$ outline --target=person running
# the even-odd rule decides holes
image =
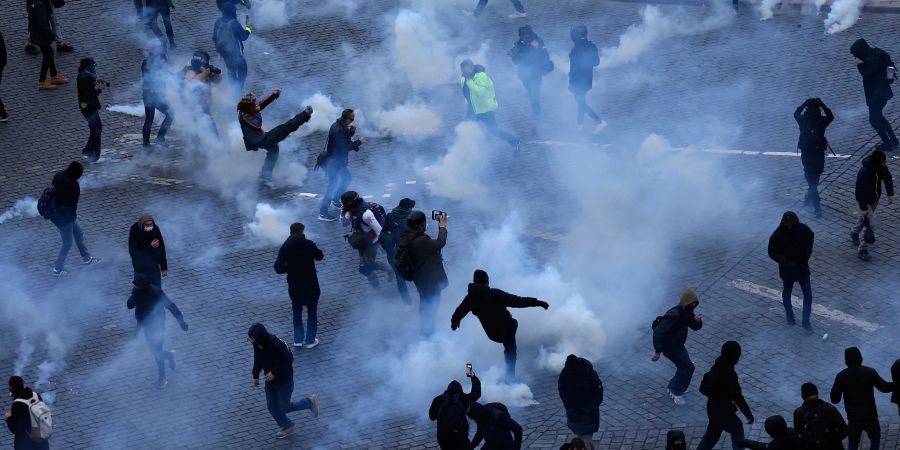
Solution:
[[[178,322],[182,330],[187,331],[189,327],[179,309],[160,288],[151,275],[139,273],[134,276],[132,292],[127,302],[128,309],[134,309],[138,328],[143,331],[148,346],[156,362],[158,371],[158,389],[164,389],[168,383],[166,371],[166,362],[171,370],[176,370],[175,350],[168,350],[164,349],[165,333],[165,311],[168,310]]]
[[[174,119],[174,114],[166,98],[166,83],[171,75],[167,67],[168,61],[164,45],[154,45],[141,65],[142,79],[142,94],[145,116],[142,131],[142,142],[144,147],[149,147],[151,131],[156,111],[160,111],[165,117],[158,130],[155,142],[162,147],[167,147],[166,135]]]
[[[676,405],[681,406],[685,405],[684,394],[690,384],[695,367],[685,346],[689,329],[697,331],[703,327],[702,316],[694,313],[700,302],[696,292],[688,287],[682,294],[678,305],[671,308],[662,316],[657,317],[652,326],[654,354],[650,361],[657,362],[662,354],[675,365],[676,371],[668,384],[668,393]]]
[[[96,162],[100,160],[101,148],[102,123],[100,116],[101,105],[99,99],[99,95],[108,84],[98,79],[96,73],[96,64],[93,58],[85,58],[80,61],[78,69],[77,85],[79,108],[89,127],[89,138],[82,151],[83,157],[89,162]]]
[[[569,54],[570,65],[569,80],[569,90],[573,95],[578,106],[577,119],[578,127],[582,125],[585,115],[589,116],[596,124],[594,130],[595,134],[604,130],[607,126],[606,121],[600,119],[597,113],[587,104],[586,95],[592,89],[594,68],[600,64],[598,49],[595,44],[588,40],[586,25],[577,25],[570,30],[570,36],[573,43],[573,47]]]
[[[55,208],[50,221],[55,225],[59,232],[62,240],[62,245],[54,266],[53,273],[57,275],[64,275],[68,273],[65,267],[65,262],[74,240],[82,259],[83,265],[89,265],[99,262],[100,258],[91,256],[84,242],[84,235],[82,229],[77,220],[77,209],[80,196],[80,186],[78,181],[84,170],[83,166],[77,161],[73,161],[66,169],[55,174],[52,183],[54,190],[54,200]]]
[[[723,431],[728,432],[730,436],[733,450],[739,450],[744,439],[744,431],[742,423],[736,414],[739,409],[747,420],[747,424],[753,424],[755,419],[743,395],[735,367],[741,356],[741,347],[736,341],[727,341],[722,345],[721,353],[708,373],[704,375],[699,389],[702,394],[708,396],[706,409],[709,423],[697,450],[711,450],[718,442]]]
[[[460,85],[468,106],[466,115],[467,119],[473,119],[479,123],[491,134],[506,142],[517,151],[521,148],[521,141],[509,133],[499,128],[496,121],[495,113],[499,106],[496,97],[493,82],[486,72],[484,66],[476,65],[470,60],[466,59],[460,63],[461,72]]]

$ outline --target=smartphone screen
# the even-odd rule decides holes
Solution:
[[[473,371],[472,364],[470,363],[468,364],[466,364],[466,374],[469,378],[470,377],[473,375]]]

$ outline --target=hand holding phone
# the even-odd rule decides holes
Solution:
[[[466,376],[470,378],[474,376],[473,367],[471,363],[467,363],[466,366]]]

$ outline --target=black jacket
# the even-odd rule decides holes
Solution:
[[[558,391],[566,411],[567,425],[574,434],[578,436],[594,433],[599,430],[599,408],[603,400],[603,385],[591,362],[586,359],[570,355],[567,359],[558,379]]]
[[[164,323],[165,317],[165,310],[169,311],[183,329],[187,329],[182,313],[175,303],[170,300],[170,299],[159,286],[151,284],[140,287],[133,287],[132,292],[127,301],[127,308],[135,310],[135,317],[139,326],[150,324],[150,325]]]
[[[817,398],[805,399],[803,405],[794,411],[794,428],[798,434],[806,428],[806,413],[812,409],[819,409],[825,422],[826,435],[829,441],[823,448],[816,450],[844,450],[843,439],[847,437],[848,433],[848,428],[846,423],[838,410],[833,406]],[[800,434],[799,439],[802,448],[808,448],[809,443],[804,442],[804,437]]]
[[[215,21],[212,39],[216,49],[225,62],[227,66],[233,66],[238,65],[244,61],[244,49],[243,42],[249,38],[251,32],[246,30],[244,26],[237,20],[235,5],[231,2],[226,2],[219,8],[222,12],[222,16]]]
[[[544,302],[534,298],[517,296],[495,288],[491,288],[487,285],[470,283],[468,287],[468,293],[454,312],[451,319],[451,328],[456,329],[464,317],[471,311],[479,319],[486,334],[493,342],[502,343],[507,339],[510,333],[515,331],[515,322],[507,308],[521,308],[543,306]]]
[[[77,216],[77,207],[80,196],[80,186],[78,181],[73,179],[66,170],[56,173],[52,181],[55,191],[55,204],[56,208],[52,220],[56,224],[68,224],[74,222]]]
[[[471,390],[468,394],[463,391],[461,384],[457,381],[450,382],[445,392],[435,397],[429,409],[429,417],[431,421],[436,421],[443,403],[451,396],[459,396],[463,403],[467,406],[471,403],[479,400],[481,396],[481,383],[477,376],[471,377],[472,386]],[[468,426],[465,431],[468,432]]]
[[[262,125],[262,111],[275,100],[279,97],[274,93],[259,102],[259,111],[245,112],[239,112],[239,123],[241,127],[243,139],[247,150],[255,151],[259,149],[265,139],[266,134]]]
[[[523,431],[521,426],[509,416],[507,408],[502,403],[490,403],[483,405],[474,402],[470,407],[469,416],[477,423],[477,429],[471,444],[471,449],[475,449],[484,440],[483,450],[520,450],[522,443]]]
[[[57,38],[52,28],[51,17],[53,10],[49,0],[26,0],[26,5],[28,17],[29,42],[38,45],[49,45]]]
[[[444,289],[448,284],[448,280],[443,263],[441,251],[446,244],[448,234],[446,228],[439,228],[437,239],[432,239],[420,228],[407,228],[400,238],[399,245],[405,246],[409,244],[409,256],[416,268],[412,279],[420,291],[438,291]]]
[[[7,63],[7,51],[4,39],[3,38],[2,32],[0,32],[0,72],[6,67]]]
[[[539,38],[535,38],[538,42],[538,47],[534,47],[529,43],[522,42],[520,38],[509,52],[513,62],[518,67],[518,75],[521,80],[528,80],[542,77],[553,71],[553,64],[545,47],[543,41]]]
[[[99,94],[103,91],[97,87],[97,79],[95,74],[88,70],[83,70],[79,72],[76,82],[78,94],[78,101],[80,109],[87,112],[96,111],[101,109],[101,104],[99,100]]]
[[[31,416],[28,405],[18,402],[13,402],[10,408],[11,416],[5,420],[9,430],[14,436],[14,450],[49,450],[49,441],[38,443],[34,442],[29,436],[31,429]],[[13,400],[18,399],[31,399],[34,394],[32,389],[26,387],[22,392],[13,394]],[[39,393],[37,398],[42,399]]]
[[[804,168],[820,175],[824,170],[824,166],[827,148],[827,141],[825,135],[826,129],[834,119],[832,111],[827,106],[822,105],[825,115],[824,117],[818,114],[809,115],[803,113],[804,108],[813,108],[818,110],[818,105],[810,105],[808,100],[794,111],[794,117],[799,127],[800,135],[798,141],[798,147],[801,153],[801,162]]]
[[[809,260],[813,250],[814,234],[808,226],[800,222],[790,227],[781,225],[774,231],[769,240],[768,247],[768,253],[770,258],[779,264],[779,273],[782,278],[789,278],[806,276],[810,275]]]
[[[884,393],[892,393],[894,385],[881,378],[875,369],[862,365],[862,356],[858,349],[852,348],[845,351],[845,359],[848,367],[837,374],[830,393],[830,399],[832,403],[837,404],[843,399],[848,422],[864,422],[876,420],[878,416],[874,394],[874,388]]]
[[[594,67],[599,65],[599,56],[597,47],[594,43],[586,39],[577,40],[569,54],[570,63],[569,82],[569,89],[572,91],[588,91],[592,88],[593,74]]]
[[[153,230],[149,232],[144,231],[143,224],[146,220],[152,220],[152,217],[142,217],[140,220],[132,225],[129,231],[129,235],[128,246],[134,272],[137,273],[154,274],[168,270],[165,243],[158,225],[154,222]],[[158,248],[153,248],[151,244],[153,240],[158,240],[159,245]]]
[[[349,161],[349,152],[354,151],[358,152],[361,144],[359,140],[352,140],[355,130],[350,127],[343,124],[339,118],[331,125],[329,130],[326,145],[326,150],[328,154],[328,159],[326,164],[331,167],[342,167],[347,165]]]
[[[304,294],[317,299],[320,294],[320,289],[315,262],[324,260],[324,254],[313,241],[306,239],[304,233],[290,235],[281,247],[274,265],[274,269],[277,274],[287,274],[287,281],[292,289],[296,289]]]
[[[142,99],[146,105],[151,105],[165,102],[165,90],[167,71],[166,67],[167,61],[164,57],[151,56],[143,60],[141,65],[142,83]]]
[[[861,211],[868,211],[868,205],[877,203],[882,193],[882,182],[884,185],[888,196],[894,196],[894,188],[891,174],[887,166],[874,167],[870,161],[870,157],[866,157],[862,162],[862,166],[858,172],[856,182],[855,193],[855,197]]]
[[[891,368],[891,372],[892,380],[894,386],[894,390],[891,398],[891,402],[900,405],[900,359],[897,359],[894,363]]]
[[[801,450],[800,444],[794,429],[787,426],[785,419],[781,415],[767,417],[765,424],[765,430],[772,439],[769,443],[764,443],[756,441],[744,440],[743,447],[753,450]]]
[[[752,412],[743,396],[738,377],[734,367],[734,363],[728,360],[723,356],[719,356],[710,370],[713,380],[712,389],[714,394],[707,398],[707,413],[710,421],[716,421],[730,416],[739,410],[748,418],[752,417]]]
[[[885,102],[893,97],[893,93],[887,79],[887,66],[891,64],[890,57],[882,50],[878,48],[873,48],[863,39],[858,39],[851,47],[851,53],[864,62],[856,66],[862,76],[866,101],[867,105],[871,106]]]
[[[679,305],[671,308],[662,316],[663,318],[653,331],[653,343],[654,351],[661,353],[665,351],[673,350],[679,348],[685,344],[688,334],[688,328],[697,331],[701,329],[703,324],[694,320],[695,314],[685,309],[689,304],[684,298]]]
[[[387,215],[386,222],[382,228],[382,232],[379,238],[379,242],[386,251],[392,252],[397,250],[400,240],[406,229],[406,221],[413,209],[397,206],[390,211]]]
[[[261,372],[264,374],[271,372],[275,378],[271,383],[275,384],[284,382],[289,380],[293,380],[293,355],[286,343],[274,335],[266,333],[264,334],[260,333],[253,336],[258,343],[253,344],[254,350],[254,361],[252,373],[254,379],[258,379]]]

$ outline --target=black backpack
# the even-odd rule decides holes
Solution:
[[[467,410],[465,403],[460,394],[450,394],[445,396],[437,415],[437,425],[439,430],[443,433],[459,433],[467,435],[468,429],[468,421],[466,416]]]
[[[47,220],[52,219],[56,212],[56,199],[55,186],[51,183],[42,193],[37,203],[37,209],[40,216]]]
[[[425,236],[424,233],[415,237],[407,244],[398,246],[398,247],[395,257],[395,264],[397,271],[401,278],[407,281],[413,281],[416,273],[420,266],[414,259],[412,256],[411,247],[413,242],[423,236]]]
[[[666,450],[687,450],[686,438],[684,432],[680,430],[672,430],[667,432],[667,441]]]
[[[396,214],[392,211],[391,213],[387,214],[385,223],[382,229],[379,239],[387,239],[393,247],[399,239],[405,227],[405,221],[399,221]]]
[[[828,438],[827,425],[825,419],[825,411],[823,406],[803,408],[803,416],[802,427],[797,428],[796,432],[801,444],[801,448],[809,450],[820,449],[825,448],[828,442]]]
[[[514,442],[512,438],[511,432],[505,424],[512,419],[507,408],[503,403],[489,403],[484,405],[487,410],[487,417],[484,436],[486,447],[489,443],[492,448],[504,448],[511,447]]]

